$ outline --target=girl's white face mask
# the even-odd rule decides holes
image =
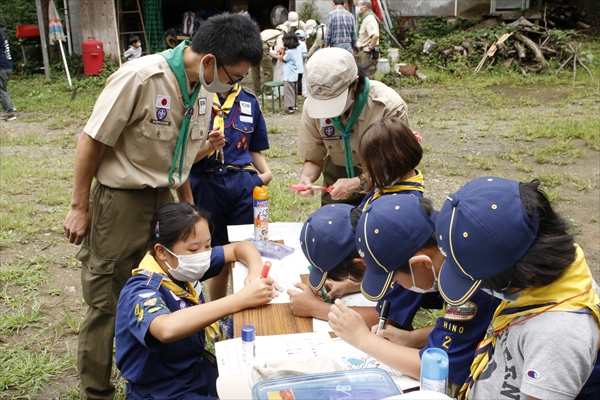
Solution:
[[[178,264],[177,268],[172,268],[165,260],[165,264],[169,267],[169,274],[175,279],[179,281],[194,282],[201,279],[210,266],[210,262],[212,249],[205,251],[188,255],[177,255],[175,254],[167,248],[163,246],[164,249],[178,259]]]

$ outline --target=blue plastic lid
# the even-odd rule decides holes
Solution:
[[[442,380],[446,379],[448,375],[449,363],[448,355],[444,350],[437,348],[428,348],[422,355],[421,376],[432,380]]]
[[[250,342],[255,341],[255,328],[252,326],[244,326],[242,329],[242,341],[246,342]]]
[[[402,394],[392,379],[389,373],[379,368],[366,368],[362,369],[331,372],[327,373],[313,374],[261,381],[252,388],[252,399],[257,400],[267,400],[278,396],[282,398],[309,399],[324,399],[347,400],[362,399],[378,400]]]

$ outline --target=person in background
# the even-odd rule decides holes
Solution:
[[[370,81],[356,64],[354,57],[351,53],[339,48],[326,48],[318,51],[310,58],[306,66],[306,76],[308,95],[303,107],[298,140],[298,156],[305,159],[298,182],[309,187],[307,191],[298,191],[299,197],[312,197],[314,192],[310,187],[323,174],[325,187],[333,186],[331,193],[323,191],[321,204],[342,202],[358,206],[364,197],[364,191],[368,189],[368,179],[357,166],[361,164],[358,148],[360,138],[368,127],[374,122],[387,117],[398,117],[408,126],[407,106],[395,90],[377,81]]]
[[[298,71],[300,70],[302,63],[302,57],[299,48],[299,41],[297,36],[292,31],[283,36],[283,41],[285,48],[284,54],[279,58],[284,64],[284,102],[286,109],[282,112],[285,114],[293,114],[297,108],[297,92],[296,88],[298,79]]]
[[[256,186],[268,185],[272,178],[272,173],[262,152],[269,148],[266,124],[258,100],[252,91],[236,83],[229,92],[214,94],[212,99],[211,122],[209,126],[208,145],[201,149],[198,156],[199,160],[192,167],[190,174],[190,182],[195,204],[201,204],[203,209],[210,213],[213,226],[211,246],[220,246],[228,244],[229,240],[227,229],[227,225],[252,224],[254,220],[253,209],[253,191]],[[224,268],[221,274],[209,281],[209,292],[211,300],[220,298],[226,295],[229,268]]]
[[[256,96],[260,98],[262,91],[262,84],[273,81],[273,58],[270,52],[272,48],[274,49],[278,40],[282,35],[281,31],[276,29],[266,29],[261,32],[261,38],[263,45],[263,55],[260,64],[252,67],[251,69],[253,86]],[[265,96],[271,96],[271,87],[265,87]]]
[[[13,68],[12,59],[9,46],[9,42],[3,29],[0,26],[0,102],[2,109],[2,115],[0,115],[0,121],[11,121],[16,120],[15,110],[7,88],[7,84],[12,73]]]
[[[327,21],[327,29],[325,34],[324,45],[326,47],[339,47],[344,49],[351,53],[354,57],[354,49],[356,41],[355,20],[354,15],[345,9],[344,6],[345,0],[333,0],[333,5],[334,9],[328,14]]]
[[[437,284],[439,273],[444,257],[438,248],[435,235],[435,223],[437,214],[433,207],[431,200],[408,195],[386,195],[373,202],[362,215],[357,225],[356,244],[358,253],[362,254],[366,269],[360,289],[367,298],[386,298],[390,285],[418,296],[439,295]],[[337,335],[362,351],[404,374],[416,379],[420,378],[421,356],[427,348],[434,347],[447,351],[451,367],[449,373],[450,393],[454,393],[467,378],[477,344],[484,336],[492,316],[500,301],[482,291],[478,291],[469,302],[456,306],[445,305],[442,314],[433,325],[412,331],[402,330],[389,323],[376,336],[371,328],[374,324],[336,300],[328,317],[332,328]],[[405,303],[390,299],[390,319],[394,320],[394,315],[401,311]]]
[[[187,203],[167,203],[159,208],[148,226],[146,253],[121,292],[117,306],[116,325],[116,365],[126,382],[126,399],[217,399],[216,382],[218,372],[214,356],[205,351],[205,328],[218,319],[242,310],[260,306],[269,302],[277,293],[273,291],[273,277],[259,279],[262,268],[262,258],[254,245],[247,240],[223,246],[211,246],[211,238],[208,213]],[[206,303],[201,292],[197,293],[192,283],[218,275],[226,264],[238,260],[247,265],[249,270],[243,290],[224,298]]]
[[[358,14],[357,27],[357,39],[356,43],[359,51],[358,58],[358,63],[368,65],[367,76],[373,80],[376,69],[379,56],[378,52],[379,40],[379,27],[377,19],[372,10],[372,4],[370,0],[357,0],[356,10]]]
[[[315,40],[311,47],[308,51],[307,58],[310,58],[314,53],[316,51],[323,47],[324,47],[324,40],[326,29],[326,25],[321,23],[317,20],[310,19],[306,21],[305,28],[305,34],[310,37],[315,36]]]
[[[461,189],[447,197],[437,219],[436,238],[441,251],[447,256],[439,275],[439,291],[450,305],[465,304],[480,289],[502,300],[494,315],[486,336],[479,345],[467,380],[460,391],[458,399],[482,399],[506,397],[526,399],[576,398],[594,369],[598,354],[600,319],[600,298],[594,289],[593,279],[583,251],[574,241],[567,222],[554,211],[538,180],[525,183],[490,176],[478,178],[465,184]]]
[[[299,16],[297,12],[293,11],[292,11],[288,13],[288,18],[286,22],[284,22],[284,24],[288,30],[288,32],[295,32],[298,30],[304,30],[305,28],[305,24],[303,21],[299,20]]]
[[[124,56],[126,60],[127,61],[128,61],[141,57],[142,53],[141,41],[138,35],[132,35],[129,40],[129,48],[125,51]]]
[[[201,24],[191,42],[185,40],[176,48],[130,61],[124,65],[109,78],[78,141],[74,163],[73,188],[69,211],[63,225],[70,243],[82,244],[76,258],[82,262],[81,280],[83,296],[89,307],[79,333],[77,368],[81,379],[80,399],[112,399],[115,391],[111,378],[116,307],[120,291],[137,265],[139,255],[143,250],[148,225],[158,207],[173,200],[172,190],[176,190],[179,201],[193,203],[193,198],[188,179],[189,172],[207,138],[213,93],[230,91],[235,81],[246,75],[251,66],[259,63],[262,56],[262,43],[258,26],[251,20],[241,15],[224,13],[211,17]]]
[[[295,33],[298,38],[299,44],[298,48],[300,53],[301,53],[302,59],[300,64],[300,68],[298,72],[297,94],[300,99],[303,95],[303,85],[304,65],[307,55],[306,39],[304,31],[298,29]]]

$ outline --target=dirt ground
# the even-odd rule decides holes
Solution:
[[[575,239],[583,248],[596,280],[600,279],[600,224],[598,220],[600,216],[600,153],[590,148],[580,139],[575,142],[586,151],[584,155],[560,166],[536,164],[531,157],[522,162],[533,164],[531,172],[521,172],[514,163],[501,157],[503,153],[522,146],[542,146],[545,142],[542,138],[532,143],[517,142],[505,134],[518,128],[519,121],[547,116],[553,118],[564,113],[577,116],[582,105],[563,102],[566,88],[530,87],[488,87],[489,95],[500,94],[508,102],[518,102],[524,96],[537,99],[540,105],[527,108],[516,107],[501,116],[489,109],[471,107],[468,93],[461,99],[444,99],[435,87],[412,87],[398,90],[408,104],[412,127],[420,132],[424,139],[422,143],[426,151],[422,165],[428,197],[433,198],[436,209],[441,206],[446,196],[473,178],[486,175],[495,175],[513,179],[532,180],[538,172],[558,170],[565,174],[590,178],[594,184],[591,190],[579,191],[566,184],[560,191],[565,195],[559,205],[559,210],[576,224],[578,233]],[[27,245],[61,257],[61,265],[54,264],[50,267],[53,280],[39,289],[40,301],[47,312],[46,323],[58,325],[64,318],[64,310],[75,316],[83,316],[86,307],[82,303],[79,271],[73,259],[78,247],[68,243],[62,232],[62,227],[53,227],[53,231],[25,244],[18,249],[4,249],[1,258],[8,261],[14,250],[25,254]],[[293,180],[299,176],[301,162],[295,154],[296,140],[301,112],[291,115],[273,114],[269,111],[266,115],[272,149],[279,155],[269,160],[272,170],[288,171],[283,178]],[[75,133],[83,127],[49,130],[46,123],[26,123],[20,119],[2,125],[1,134],[12,136],[36,132],[41,135],[65,136],[65,141],[72,145],[77,141]],[[54,386],[45,388],[41,395],[30,398],[53,398],[63,396],[65,388],[74,388],[77,384],[77,374],[74,368],[69,374],[57,380]],[[73,334],[60,334],[54,349],[57,353],[73,351],[77,346],[77,336]],[[39,156],[60,156],[73,158],[74,150],[59,152],[54,149],[40,147],[34,152]],[[485,170],[473,165],[468,155],[482,159],[495,159],[496,165],[490,170]],[[13,340],[29,340],[25,333],[10,336],[8,344]],[[61,289],[60,297],[47,294],[53,289]],[[5,154],[16,149],[2,148],[0,154]],[[596,97],[595,104],[596,111],[599,104],[596,93]],[[66,215],[67,210],[55,210]],[[276,172],[273,179],[279,179]]]

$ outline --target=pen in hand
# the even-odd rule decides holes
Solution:
[[[263,266],[263,268],[261,272],[260,278],[265,279],[267,278],[272,264],[268,261],[266,261]]]
[[[381,310],[376,329],[376,334],[381,330],[385,328],[386,321],[389,314],[390,303],[386,300],[382,301],[382,306]]]

